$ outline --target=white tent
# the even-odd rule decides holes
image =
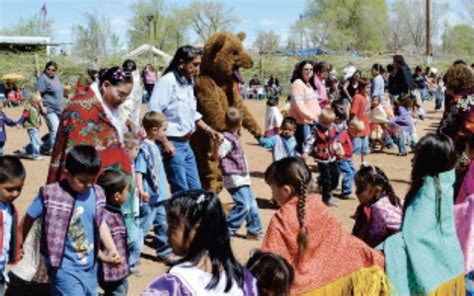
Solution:
[[[155,55],[161,56],[164,60],[167,65],[172,59],[172,56],[160,50],[155,47],[148,44],[144,44],[128,53],[127,56],[129,58],[136,56],[140,56],[146,54],[150,51]]]

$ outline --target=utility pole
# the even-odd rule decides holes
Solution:
[[[426,2],[426,9],[425,13],[426,25],[426,42],[425,40],[426,46],[426,57],[429,65],[430,63],[431,50],[430,37],[430,0],[425,0]]]
[[[150,63],[153,64],[153,59],[152,42],[152,27],[154,19],[154,16],[152,15],[147,15],[146,17],[146,21],[148,26],[149,36],[149,55]],[[153,29],[154,31],[154,28]]]

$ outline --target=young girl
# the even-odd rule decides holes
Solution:
[[[385,96],[385,82],[383,76],[382,76],[385,72],[385,70],[381,64],[373,64],[372,68],[371,69],[371,73],[373,78],[371,81],[371,89],[370,96],[373,98],[378,96],[384,109],[386,105]]]
[[[353,154],[357,155],[360,154],[361,156],[361,162],[364,163],[364,156],[369,153],[369,138],[368,138],[370,131],[370,102],[368,96],[370,92],[370,85],[368,80],[360,77],[358,84],[358,93],[354,95],[354,97],[351,108],[350,112],[351,118],[356,118],[360,120],[364,123],[364,130],[358,134],[353,137]]]
[[[383,242],[386,238],[399,230],[402,219],[403,211],[400,199],[397,197],[386,175],[379,167],[371,166],[361,167],[355,178],[356,188],[356,194],[359,200],[360,204],[357,209],[355,216],[356,221],[352,233],[368,244],[369,246],[374,247]]]
[[[311,172],[302,160],[293,157],[282,159],[270,165],[265,174],[265,181],[270,185],[273,197],[281,207],[272,218],[262,247],[263,251],[272,252],[285,258],[295,269],[295,280],[291,287],[291,294],[313,293],[319,295],[333,295],[350,294],[356,291],[361,295],[378,295],[387,291],[388,287],[383,269],[384,265],[384,259],[381,253],[372,249],[360,240],[347,233],[339,222],[331,215],[319,196],[314,194],[308,194],[311,183]]]
[[[380,144],[382,151],[385,145],[384,141],[385,135],[385,127],[389,120],[387,114],[382,106],[380,97],[377,96],[373,97],[371,102],[370,121],[370,139],[373,150],[375,148],[376,144]]]
[[[467,295],[474,295],[474,289],[472,283],[474,279],[474,134],[472,134],[468,140],[467,139],[465,153],[471,162],[468,170],[465,176],[454,206],[454,211],[457,234],[461,244],[465,258],[465,263],[466,285]]]
[[[110,260],[108,255],[99,250],[99,256],[101,263],[99,274],[99,281],[100,285],[104,290],[104,296],[116,296],[121,295],[126,296],[128,291],[128,282],[127,278],[129,273],[129,269],[127,251],[127,235],[125,223],[120,207],[124,204],[128,196],[129,188],[128,178],[122,171],[107,169],[99,177],[97,182],[104,190],[107,203],[105,208],[104,219],[108,226],[111,232],[113,240],[122,259],[121,263],[117,264]]]
[[[264,137],[270,137],[276,135],[278,135],[280,130],[279,130],[282,123],[283,117],[279,109],[278,110],[279,97],[275,97],[271,96],[273,97],[268,98],[266,105],[267,105],[266,109],[265,120],[265,130]]]
[[[398,100],[397,115],[388,122],[392,127],[396,127],[399,131],[396,137],[397,142],[399,150],[398,156],[406,156],[408,153],[406,148],[406,144],[408,141],[414,150],[414,144],[411,135],[413,132],[414,127],[413,120],[410,110],[412,109],[413,102],[412,98],[408,96],[404,96]]]
[[[290,288],[295,276],[293,267],[283,258],[275,254],[256,250],[246,264],[247,269],[257,278],[258,285],[259,296],[290,296]]]
[[[237,262],[231,250],[229,234],[224,213],[219,199],[214,193],[197,190],[181,192],[175,195],[169,201],[167,208],[168,231],[169,241],[174,253],[183,258],[169,270],[167,274],[161,276],[151,283],[140,295],[222,295],[226,293],[230,295],[243,295],[254,296],[258,295],[255,278]]]
[[[464,288],[464,260],[454,223],[453,197],[454,167],[456,160],[456,152],[452,141],[448,136],[441,134],[428,134],[421,138],[416,148],[411,176],[411,186],[405,198],[403,223],[399,232],[386,239],[379,247],[385,254],[387,274],[395,295],[429,294],[434,295],[462,295]]]

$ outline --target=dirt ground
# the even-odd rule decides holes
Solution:
[[[252,188],[259,205],[262,222],[265,230],[275,210],[271,208],[269,201],[271,197],[269,187],[264,183],[263,176],[266,168],[271,162],[271,153],[265,149],[258,146],[256,141],[248,132],[243,132],[242,141],[249,165],[252,179]],[[409,186],[410,165],[413,154],[403,157],[396,156],[398,149],[394,148],[381,153],[376,151],[367,157],[366,161],[382,168],[389,177],[398,195],[403,197]],[[40,186],[45,183],[49,162],[49,157],[45,157],[42,161],[23,160],[27,170],[27,177],[22,195],[15,203],[19,210],[20,216],[24,214],[28,206],[36,195]],[[138,295],[147,284],[167,270],[166,266],[153,260],[155,253],[150,247],[146,246],[143,251],[139,269],[143,273],[142,277],[130,276],[129,281],[129,295]],[[349,217],[354,213],[358,200],[337,200],[338,207],[330,210],[339,219],[346,229],[350,230],[354,221]],[[435,113],[433,102],[426,102],[424,107],[428,110],[427,118],[416,125],[419,138],[426,133],[435,131],[441,117],[441,112]],[[26,130],[7,127],[7,141],[4,153],[9,154],[29,142]],[[232,246],[237,258],[240,262],[245,263],[252,249],[260,247],[262,241],[248,241],[242,238],[232,237]],[[260,101],[251,100],[246,102],[249,109],[263,126],[265,111],[265,101]],[[15,108],[5,108],[4,112],[13,119],[18,119],[22,110],[20,106]],[[229,207],[232,201],[226,191],[220,195],[225,207]],[[360,159],[354,159],[356,168],[360,167]],[[45,134],[47,129],[44,123],[40,134]],[[244,235],[246,229],[242,228],[240,232]]]

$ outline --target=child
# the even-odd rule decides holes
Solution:
[[[400,200],[396,195],[386,175],[379,167],[369,166],[360,168],[355,179],[357,189],[356,193],[360,203],[357,209],[355,216],[356,222],[351,232],[372,247],[376,246],[382,242],[389,236],[397,232],[400,228],[403,212],[402,204]]]
[[[120,256],[125,259],[119,264],[110,264],[106,255],[100,249],[99,256],[101,260],[101,264],[99,273],[100,277],[100,285],[104,291],[104,296],[116,296],[121,295],[126,296],[128,291],[128,282],[127,277],[129,273],[129,268],[127,260],[127,234],[124,217],[121,212],[121,207],[125,202],[128,196],[129,190],[128,178],[122,171],[107,169],[99,177],[97,183],[103,188],[106,198],[107,203],[105,207],[104,220],[107,224],[112,234],[112,237]]]
[[[138,271],[136,266],[139,260],[144,243],[144,239],[142,231],[140,227],[140,219],[139,215],[140,203],[139,196],[136,184],[135,161],[139,152],[139,143],[137,137],[131,132],[124,133],[124,147],[130,159],[132,170],[132,182],[128,198],[122,207],[122,212],[124,216],[127,233],[127,249],[129,254],[128,261],[130,272],[137,276],[141,276],[141,273]]]
[[[302,160],[291,157],[272,163],[265,173],[265,180],[271,188],[272,195],[281,206],[271,220],[262,247],[262,251],[274,253],[286,259],[295,268],[295,279],[291,287],[291,295],[298,295],[306,293],[314,295],[349,295],[355,293],[361,295],[387,295],[387,282],[383,271],[384,263],[383,255],[348,233],[324,205],[318,195],[308,194],[311,184],[311,173]]]
[[[404,96],[398,100],[397,115],[389,121],[389,124],[397,127],[400,131],[396,136],[396,140],[399,147],[399,151],[398,156],[407,156],[406,142],[411,142],[411,135],[413,131],[413,119],[410,111],[413,102],[411,96]],[[410,143],[413,149],[414,149],[414,143]]]
[[[22,124],[27,131],[30,139],[30,144],[14,152],[25,155],[30,155],[32,160],[41,160],[42,158],[40,154],[40,143],[39,128],[41,124],[41,115],[46,114],[46,110],[43,105],[41,96],[39,92],[34,92],[31,96],[30,100],[26,103],[25,108],[21,117],[18,122],[18,124]]]
[[[259,251],[256,251],[247,262],[246,267],[254,276],[257,280],[258,291],[260,296],[290,296],[290,288],[295,276],[293,267],[284,258],[272,253]]]
[[[104,220],[105,197],[102,188],[94,184],[101,164],[97,151],[92,146],[78,145],[70,150],[65,163],[66,173],[66,178],[58,182],[43,186],[37,196],[28,209],[23,222],[23,237],[27,237],[32,225],[36,219],[42,217],[41,253],[45,256],[52,295],[96,295],[97,283],[97,256],[100,243],[104,245],[107,251],[110,262],[120,263],[123,259],[118,254],[107,225]]]
[[[387,238],[378,248],[382,249],[385,255],[386,263],[386,272],[394,290],[392,295],[411,295],[418,294],[443,295],[462,294],[464,290],[464,258],[456,232],[454,220],[453,199],[453,184],[455,179],[454,168],[456,161],[456,152],[453,142],[448,136],[441,134],[428,134],[421,138],[416,147],[412,165],[411,180],[411,186],[405,198],[403,221],[399,232]]]
[[[369,154],[369,141],[368,137],[370,132],[370,102],[368,96],[370,92],[370,84],[368,80],[361,77],[358,82],[358,93],[354,95],[354,97],[351,108],[350,112],[351,118],[356,118],[364,123],[364,130],[358,134],[353,137],[353,154],[357,155],[361,154],[361,163],[365,164],[365,155]]]
[[[444,81],[443,81],[442,77],[438,77],[436,82],[435,91],[435,111],[437,111],[441,109],[445,99],[445,93],[446,89],[444,85]]]
[[[297,156],[296,145],[297,145],[296,140],[294,137],[294,134],[296,130],[296,120],[292,117],[285,117],[282,122],[280,128],[280,134],[267,138],[262,137],[258,139],[260,145],[268,149],[272,149],[272,157],[273,161],[275,161],[286,157],[293,156]]]
[[[283,117],[278,107],[279,103],[279,98],[274,96],[268,98],[266,105],[267,105],[266,109],[265,120],[265,130],[264,137],[270,137],[279,134],[279,129],[282,123]]]
[[[376,144],[380,144],[382,151],[385,145],[384,141],[385,135],[385,127],[389,120],[387,114],[384,109],[378,96],[372,98],[371,106],[370,119],[370,140],[373,148],[375,148]]]
[[[12,263],[16,263],[20,258],[20,253],[21,235],[19,229],[18,213],[13,203],[20,195],[25,181],[26,173],[24,166],[18,158],[11,156],[0,156],[0,219],[1,225],[0,229],[1,235],[0,266],[1,271],[0,280],[0,295],[4,295],[4,288],[5,284],[8,280],[6,265]]]
[[[11,127],[16,125],[17,123],[8,117],[3,111],[2,104],[0,104],[0,156],[4,156],[4,148],[6,141],[7,137],[6,136],[6,132],[5,125],[7,125]]]
[[[474,295],[474,288],[472,282],[474,279],[474,134],[471,134],[466,143],[465,154],[470,160],[469,168],[465,176],[454,206],[454,211],[457,234],[461,244],[465,258],[465,278],[467,295],[471,296]]]
[[[220,165],[223,175],[224,187],[228,190],[236,204],[232,208],[226,219],[229,229],[230,235],[235,235],[245,220],[247,223],[247,239],[255,240],[260,238],[262,234],[262,227],[257,204],[251,188],[251,182],[246,159],[238,136],[242,125],[243,115],[237,108],[229,108],[226,113],[225,118],[226,126],[227,130],[223,132],[225,140],[219,145],[217,153],[220,160]]]
[[[141,200],[141,206],[140,210],[141,220],[141,231],[145,237],[153,225],[155,235],[154,239],[157,255],[157,259],[167,264],[171,264],[175,259],[172,255],[172,251],[168,243],[166,232],[167,232],[166,213],[165,206],[168,199],[167,193],[168,191],[165,171],[160,149],[157,143],[165,138],[168,125],[168,121],[165,115],[156,111],[151,111],[145,114],[142,123],[146,133],[146,138],[141,142],[139,152],[135,164],[135,168],[137,181],[137,185]]]
[[[161,295],[235,295],[258,296],[256,280],[249,271],[243,268],[234,257],[230,244],[230,239],[223,209],[218,197],[213,193],[196,190],[179,192],[171,198],[167,207],[167,218],[169,226],[169,240],[174,253],[183,257],[178,264],[172,267],[169,271],[152,282],[141,294],[142,296]]]
[[[385,82],[383,76],[385,72],[385,70],[381,64],[373,64],[372,68],[371,69],[371,73],[373,78],[371,81],[371,88],[370,95],[372,99],[375,97],[379,97],[380,102],[382,106],[382,108],[385,108],[387,104],[386,105],[385,96]]]
[[[335,112],[331,109],[324,109],[320,115],[319,122],[315,123],[311,131],[311,135],[306,139],[303,148],[303,159],[307,159],[308,155],[312,155],[318,164],[320,175],[318,179],[320,187],[322,188],[322,197],[325,204],[329,206],[336,206],[332,199],[332,191],[337,188],[339,176],[339,172],[337,168],[334,146],[336,135],[336,130],[332,125],[335,119]]]

